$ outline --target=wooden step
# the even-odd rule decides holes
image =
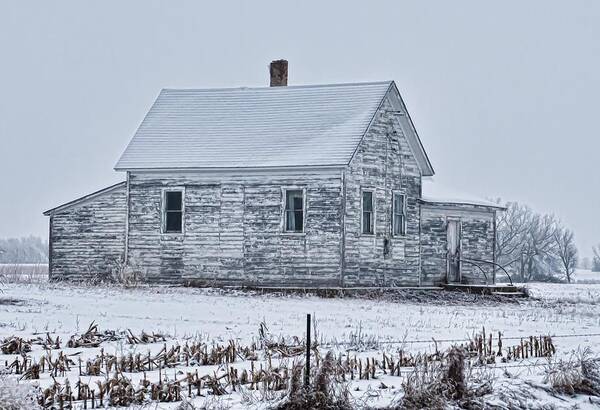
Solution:
[[[516,290],[518,291],[504,292],[492,292],[491,294],[493,295],[511,297],[526,297],[527,295],[521,290]]]
[[[444,289],[450,291],[461,291],[469,293],[482,294],[504,294],[511,295],[526,296],[526,295],[521,288],[511,285],[495,285],[473,284],[447,284],[443,285]]]

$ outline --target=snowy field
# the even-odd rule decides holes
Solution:
[[[9,282],[12,283],[40,283],[48,281],[48,263],[0,263],[0,278],[3,283]]]
[[[600,284],[600,272],[593,272],[588,269],[576,269],[573,276],[573,280],[575,283],[592,284]]]
[[[71,369],[55,379],[62,384],[67,377],[74,387],[79,379],[78,360],[85,362],[102,352],[120,357],[130,354],[156,355],[166,343],[130,344],[122,336],[95,347],[66,348],[66,343],[72,335],[82,335],[93,321],[100,331],[109,330],[118,335],[130,329],[132,334],[153,333],[164,335],[168,347],[203,341],[209,346],[226,345],[232,341],[242,346],[260,344],[261,322],[269,340],[282,340],[291,345],[304,338],[307,312],[316,320],[315,329],[322,356],[329,349],[346,356],[350,353],[363,358],[397,357],[400,350],[407,354],[432,353],[437,349],[444,350],[453,343],[464,343],[485,328],[486,334],[502,332],[505,347],[520,344],[520,338],[543,335],[552,335],[556,353],[554,360],[570,357],[573,353],[590,347],[595,355],[600,353],[600,285],[529,284],[531,298],[520,300],[495,298],[435,291],[413,291],[386,298],[322,298],[304,295],[284,295],[205,289],[150,287],[127,289],[107,286],[89,287],[42,283],[4,284],[0,298],[0,341],[16,335],[25,339],[60,336],[60,349],[53,350],[54,358],[62,352],[74,355]],[[498,403],[508,401],[500,392],[520,388],[529,393],[518,400],[534,407],[550,401],[558,408],[597,408],[587,396],[553,397],[544,382],[547,358],[510,361],[513,367],[495,371],[494,382]],[[378,369],[374,380],[349,381],[349,389],[356,402],[364,406],[385,407],[402,396],[402,382],[410,369],[403,369],[404,377],[391,376]],[[217,397],[206,390],[192,400],[196,408],[231,408],[264,407],[277,401],[285,392],[274,392],[270,396],[242,387]],[[179,379],[189,372],[217,375],[226,371],[228,365],[193,366],[188,362],[161,372],[170,380]],[[21,381],[46,388],[54,382],[48,372],[41,372],[39,380]],[[28,355],[35,360],[47,354],[42,346],[34,344]],[[251,359],[238,357],[232,365],[242,369],[250,369]],[[257,347],[256,366],[266,365],[267,354]],[[4,354],[0,363],[10,365],[18,355]],[[177,408],[178,403],[162,403],[147,408]],[[88,384],[104,377],[84,375],[80,379]],[[273,354],[273,360],[284,362],[303,359],[301,355],[287,360]],[[158,378],[158,371],[147,371],[147,378]],[[139,372],[128,375],[135,381],[142,380]]]

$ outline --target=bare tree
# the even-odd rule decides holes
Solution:
[[[554,270],[555,260],[553,257],[555,254],[555,248],[554,235],[559,225],[557,219],[552,215],[544,215],[534,214],[531,224],[526,234],[522,248],[521,271],[521,275],[524,281],[529,282],[537,275],[541,276],[550,273]]]
[[[560,227],[555,231],[554,238],[556,249],[556,253],[560,262],[563,271],[568,283],[571,283],[572,276],[577,265],[578,257],[578,252],[575,244],[573,232],[569,229]]]
[[[29,236],[31,237],[13,238],[0,238],[0,263],[42,263],[47,262],[48,256],[48,243],[40,238],[39,237]]]
[[[592,271],[595,272],[600,272],[600,245],[599,245],[592,248],[594,254],[593,256],[592,267]]]
[[[498,262],[511,272],[519,275],[523,281],[530,281],[534,279],[546,279],[560,269],[556,252],[557,248],[554,235],[560,225],[556,217],[552,215],[546,215],[535,213],[530,207],[514,202],[510,202],[506,204],[507,210],[499,214],[497,222],[496,255]]]
[[[591,270],[592,264],[592,262],[590,258],[586,256],[586,257],[581,258],[579,266],[581,269],[590,270]]]
[[[525,239],[533,218],[533,211],[528,207],[515,202],[510,202],[506,204],[506,210],[498,215],[497,223],[496,252],[496,257],[499,263],[509,270],[517,271],[518,262],[521,260]]]

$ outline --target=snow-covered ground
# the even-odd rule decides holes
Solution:
[[[4,283],[9,282],[13,283],[17,282],[22,283],[40,283],[48,281],[48,263],[0,263],[0,281]]]
[[[514,338],[536,335],[553,335],[558,357],[565,357],[587,346],[600,355],[600,285],[530,284],[531,299],[499,301],[491,298],[462,295],[454,299],[439,291],[428,296],[420,293],[393,298],[322,298],[304,295],[282,295],[205,289],[154,287],[128,289],[107,286],[89,287],[45,283],[41,284],[8,284],[3,286],[0,296],[0,340],[15,335],[27,338],[48,332],[66,341],[71,335],[83,333],[92,321],[102,330],[130,330],[137,335],[142,331],[169,334],[169,344],[182,343],[195,338],[224,344],[233,339],[245,345],[257,340],[259,325],[264,322],[272,334],[291,340],[292,336],[304,337],[306,313],[311,313],[316,320],[317,335],[324,349],[331,343],[337,352],[344,352],[346,346],[338,344],[360,334],[362,339],[375,341],[372,352],[362,354],[380,357],[383,351],[395,355],[399,348],[409,352],[432,352],[435,347],[433,340],[466,339],[485,328],[486,332],[502,332],[506,345],[519,343]],[[401,377],[382,376],[376,380],[355,383],[361,390],[352,392],[354,396],[366,399],[369,405],[384,405],[400,394]],[[155,352],[163,346],[163,342],[153,345],[129,345],[118,341],[103,343],[104,351],[118,354],[150,350]],[[540,383],[543,367],[518,369],[513,372]],[[219,399],[221,404],[243,407],[241,394],[236,393]],[[64,349],[69,353],[81,352],[83,358],[98,354],[98,349]],[[40,381],[31,381],[44,387],[52,383],[49,374],[43,374]],[[587,399],[579,397],[562,403],[585,405]],[[35,346],[30,356],[38,357],[44,353],[40,346]],[[13,360],[15,356],[0,357],[0,363]],[[451,343],[436,342],[440,350]],[[380,390],[381,381],[385,381],[388,389]],[[502,378],[498,380],[499,386],[508,381]],[[163,408],[175,408],[166,404]]]
[[[507,336],[528,336],[534,334],[563,334],[600,332],[600,285],[529,284],[529,289],[534,299],[499,303],[473,295],[473,304],[462,298],[454,305],[444,299],[438,301],[426,299],[420,303],[413,297],[404,303],[363,298],[324,298],[302,295],[283,295],[223,290],[163,287],[146,287],[130,289],[106,286],[88,287],[59,284],[8,284],[3,287],[0,299],[16,299],[19,304],[0,306],[0,335],[25,335],[47,331],[65,336],[82,331],[94,320],[102,329],[130,329],[134,331],[161,331],[176,337],[185,337],[199,333],[221,340],[237,339],[248,343],[254,337],[261,322],[265,322],[272,333],[286,337],[303,335],[305,327],[305,314],[310,313],[316,318],[320,337],[325,341],[348,338],[349,334],[359,330],[364,334],[377,336],[382,340],[405,338],[409,340],[465,338],[485,327],[490,331],[501,331]],[[577,346],[582,340],[565,340],[569,346]],[[439,291],[433,295],[447,293]]]
[[[573,276],[573,281],[577,283],[600,283],[600,272],[593,272],[588,269],[576,269]]]

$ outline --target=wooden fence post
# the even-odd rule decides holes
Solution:
[[[306,358],[305,381],[305,387],[308,388],[310,384],[310,366],[311,344],[311,314],[307,314],[307,318],[306,339]]]

